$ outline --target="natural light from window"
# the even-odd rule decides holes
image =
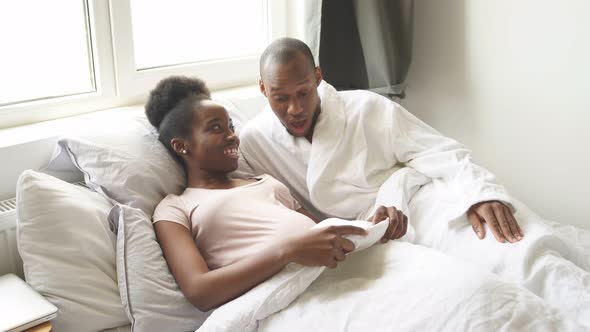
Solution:
[[[90,55],[84,1],[52,1],[18,0],[18,1],[0,1],[0,44],[2,48],[0,55],[0,106],[32,100],[70,95],[94,91],[95,87]]]
[[[135,62],[137,70],[180,64],[240,57],[259,54],[266,44],[267,36],[265,17],[264,0],[171,0],[167,1],[143,0],[131,0],[131,9]]]

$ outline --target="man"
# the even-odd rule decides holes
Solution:
[[[349,219],[369,219],[376,222],[388,217],[390,225],[383,240],[404,238],[460,258],[527,288],[582,326],[590,327],[590,297],[590,258],[581,248],[590,244],[574,238],[563,230],[542,220],[516,200],[512,200],[490,172],[472,162],[469,151],[452,139],[443,136],[389,99],[367,91],[337,91],[323,80],[320,68],[316,67],[310,50],[303,42],[283,37],[269,45],[260,59],[260,89],[269,101],[266,109],[243,128],[240,134],[242,170],[251,169],[253,173],[268,173],[287,185],[297,200],[318,219],[331,216]],[[526,239],[514,215],[517,206],[520,222],[526,225]],[[589,233],[578,230],[579,238],[590,237]],[[486,236],[486,225],[494,237]],[[574,299],[567,294],[577,294]]]
[[[407,225],[407,208],[403,206],[404,193],[394,194],[399,188],[382,188],[390,198],[377,199],[378,193],[384,182],[405,165],[424,175],[431,178],[448,178],[452,183],[475,188],[470,206],[465,206],[473,229],[481,240],[485,235],[484,222],[499,242],[517,242],[524,236],[508,205],[502,202],[508,200],[503,188],[494,182],[494,177],[482,168],[471,163],[468,151],[456,142],[444,137],[414,117],[398,105],[383,97],[369,92],[360,92],[365,101],[361,106],[356,101],[359,92],[336,93],[330,86],[322,82],[321,68],[315,66],[313,57],[307,45],[296,39],[282,38],[268,46],[261,58],[259,85],[276,117],[269,116],[258,120],[263,129],[258,132],[252,124],[241,136],[243,157],[255,170],[269,173],[290,185],[304,206],[319,217],[330,215],[345,218],[367,217],[367,209],[372,208],[374,222],[388,217],[391,223],[385,239],[398,239],[406,233]],[[329,145],[328,149],[316,149],[321,154],[329,152],[337,154],[330,160],[319,160],[310,155],[316,146]],[[276,139],[285,143],[260,146],[261,140],[253,137],[266,137],[271,144]],[[324,174],[319,173],[315,164],[329,165]],[[431,168],[432,164],[445,162],[446,169]],[[404,130],[412,131],[412,136],[396,137]],[[384,201],[384,205],[373,207],[375,200]],[[278,119],[286,131],[276,126]],[[288,160],[277,160],[279,156],[288,156]],[[341,192],[325,195],[336,188]],[[313,172],[307,173],[310,161]],[[343,99],[331,103],[338,95]],[[320,98],[318,90],[325,95]],[[338,140],[337,135],[346,136]],[[342,102],[346,105],[335,105]]]

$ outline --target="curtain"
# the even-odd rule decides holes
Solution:
[[[357,89],[367,89],[391,97],[404,97],[404,83],[411,61],[413,30],[413,0],[322,0],[321,5],[321,27],[319,33],[319,60],[325,80],[340,90]]]

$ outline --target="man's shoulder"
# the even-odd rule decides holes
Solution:
[[[239,137],[241,142],[244,146],[249,145],[256,144],[262,141],[268,140],[271,137],[274,124],[273,121],[274,114],[270,110],[266,109],[260,113],[256,116],[247,122],[240,132]]]
[[[362,90],[358,89],[360,90],[348,90],[338,91],[338,93],[342,98],[349,99],[361,98],[371,100],[381,100],[386,99],[384,100],[392,101],[391,100],[379,94],[372,91],[366,90]]]
[[[339,94],[341,97],[345,111],[349,117],[380,115],[391,113],[392,112],[383,112],[389,110],[394,111],[401,107],[399,104],[384,96],[368,90],[349,90],[347,91],[340,91]]]
[[[247,121],[240,134],[241,135],[258,131],[265,131],[264,129],[270,125],[272,120],[272,116],[273,116],[272,112],[265,108],[264,110],[248,121]]]

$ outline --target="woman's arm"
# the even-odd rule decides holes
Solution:
[[[207,311],[240,295],[259,283],[281,270],[288,262],[284,254],[276,250],[263,252],[259,255],[251,257],[226,267],[210,271],[202,255],[196,246],[189,230],[178,223],[167,221],[159,221],[154,224],[156,234],[168,265],[177,282],[187,299],[201,311]]]
[[[367,233],[361,228],[350,226],[333,226],[320,229],[302,230],[301,234],[296,234],[278,243],[269,244],[268,250],[262,250],[258,255],[254,255],[233,264],[214,270],[209,269],[203,257],[196,246],[189,230],[178,223],[162,220],[154,224],[156,234],[168,265],[180,288],[189,301],[201,311],[208,311],[237,297],[281,270],[288,262],[295,262],[303,265],[336,267],[337,261],[344,261],[346,253],[354,250],[354,244],[341,236],[352,234],[363,235]]]

